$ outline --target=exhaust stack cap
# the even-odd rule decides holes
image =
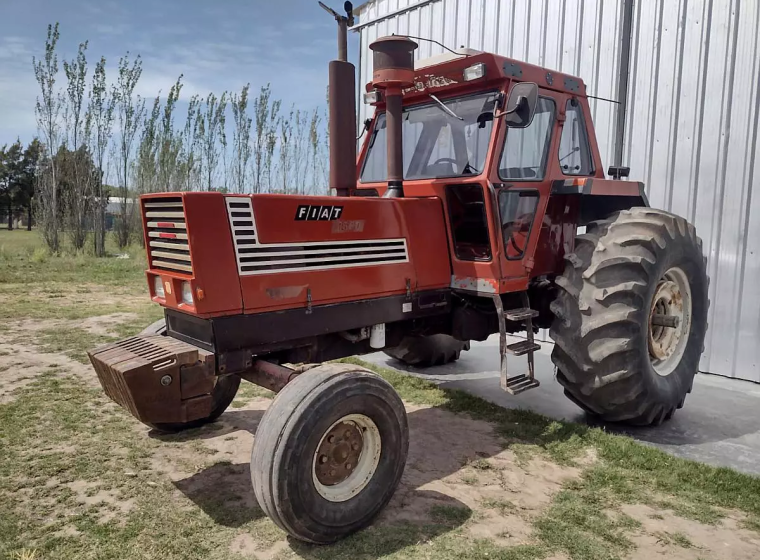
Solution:
[[[413,51],[418,47],[417,43],[406,37],[393,35],[381,38],[369,45],[373,52],[373,86],[381,88],[396,88],[407,87],[413,84],[414,78],[414,60]]]

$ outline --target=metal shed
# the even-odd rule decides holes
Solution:
[[[590,100],[602,156],[606,165],[620,161],[631,168],[631,179],[644,180],[651,205],[683,215],[696,225],[704,243],[711,280],[709,326],[701,371],[760,382],[760,144],[757,139],[760,120],[760,4],[755,0],[371,0],[355,9],[360,21],[353,29],[360,34],[359,86],[371,80],[371,58],[368,46],[375,38],[394,33],[431,38],[453,48],[462,46],[497,53],[582,77],[590,94],[617,102]],[[415,56],[423,58],[444,52],[438,45],[421,41]],[[360,105],[360,119],[367,118],[367,106]]]

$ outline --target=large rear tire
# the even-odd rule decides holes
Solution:
[[[555,318],[550,332],[556,342],[551,358],[557,367],[557,377],[569,398],[586,411],[608,421],[617,421],[637,425],[656,425],[670,418],[677,408],[681,408],[693,382],[704,347],[708,306],[708,280],[701,242],[692,225],[682,218],[663,211],[649,208],[632,208],[588,225],[586,233],[576,237],[575,252],[567,256],[564,274],[557,278],[558,296],[551,305]]]
[[[211,414],[207,417],[183,423],[145,423],[150,427],[162,432],[174,433],[189,429],[195,428],[214,421],[219,418],[228,407],[234,399],[238,390],[241,380],[240,376],[232,375],[226,375],[228,376],[218,377],[212,393],[212,407]],[[143,330],[140,334],[157,334],[166,336],[166,327],[165,318],[155,322]]]
[[[296,539],[319,544],[332,543],[368,525],[390,500],[402,476],[408,451],[408,429],[405,409],[401,400],[390,384],[372,372],[351,364],[329,364],[314,368],[298,376],[279,393],[262,418],[255,436],[251,459],[251,473],[253,488],[260,507],[277,525]]]
[[[441,334],[426,336],[408,336],[403,338],[402,342],[398,346],[383,350],[386,354],[408,365],[421,368],[443,365],[458,360],[462,351],[470,350],[470,342],[460,341],[448,335]]]

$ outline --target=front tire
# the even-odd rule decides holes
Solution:
[[[279,393],[262,418],[256,433],[251,459],[251,475],[254,492],[261,508],[277,525],[296,539],[319,544],[334,542],[370,524],[391,498],[402,477],[408,450],[408,426],[403,403],[391,385],[372,372],[350,364],[328,364],[310,370],[298,376]]]
[[[666,212],[649,208],[632,208],[588,225],[586,233],[577,237],[575,253],[568,255],[564,274],[557,278],[558,296],[551,305],[555,318],[550,332],[556,342],[551,358],[557,367],[557,377],[569,398],[586,411],[608,421],[618,421],[636,425],[657,425],[671,417],[677,408],[681,408],[692,385],[702,352],[707,325],[708,281],[701,241],[696,235],[694,227],[682,218]]]

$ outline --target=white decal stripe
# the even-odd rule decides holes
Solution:
[[[225,197],[230,225],[233,236],[239,275],[252,275],[319,270],[404,263],[409,261],[406,238],[337,240],[262,244],[258,239],[258,233],[250,197]],[[294,257],[286,260],[267,259],[267,257]],[[250,222],[252,225],[239,225],[234,222]],[[237,215],[233,217],[232,212],[246,215]]]
[[[401,243],[396,246],[350,247],[339,247],[334,249],[328,248],[305,251],[300,250],[294,251],[281,251],[273,252],[260,250],[261,246],[252,245],[247,247],[245,246],[240,247],[241,258],[254,257],[274,257],[285,256],[338,254],[355,257],[358,255],[351,255],[351,253],[357,253],[365,251],[401,251],[406,249]]]
[[[359,267],[374,266],[386,264],[397,264],[407,262],[408,259],[400,259],[393,261],[357,263],[339,264],[331,264],[317,267],[300,267],[276,269],[271,269],[251,271],[245,271],[241,272],[241,275],[259,275],[276,273],[299,272],[310,272],[334,269]]]
[[[266,266],[290,264],[313,264],[315,268],[321,268],[321,263],[328,262],[336,262],[350,260],[362,260],[367,261],[373,259],[385,259],[395,257],[407,258],[405,252],[398,252],[396,253],[383,253],[368,255],[347,255],[331,257],[322,257],[318,259],[306,259],[302,258],[282,260],[266,260],[246,261],[245,258],[254,258],[250,256],[241,256],[242,265],[248,267],[255,266]],[[261,256],[254,257],[260,260]]]

